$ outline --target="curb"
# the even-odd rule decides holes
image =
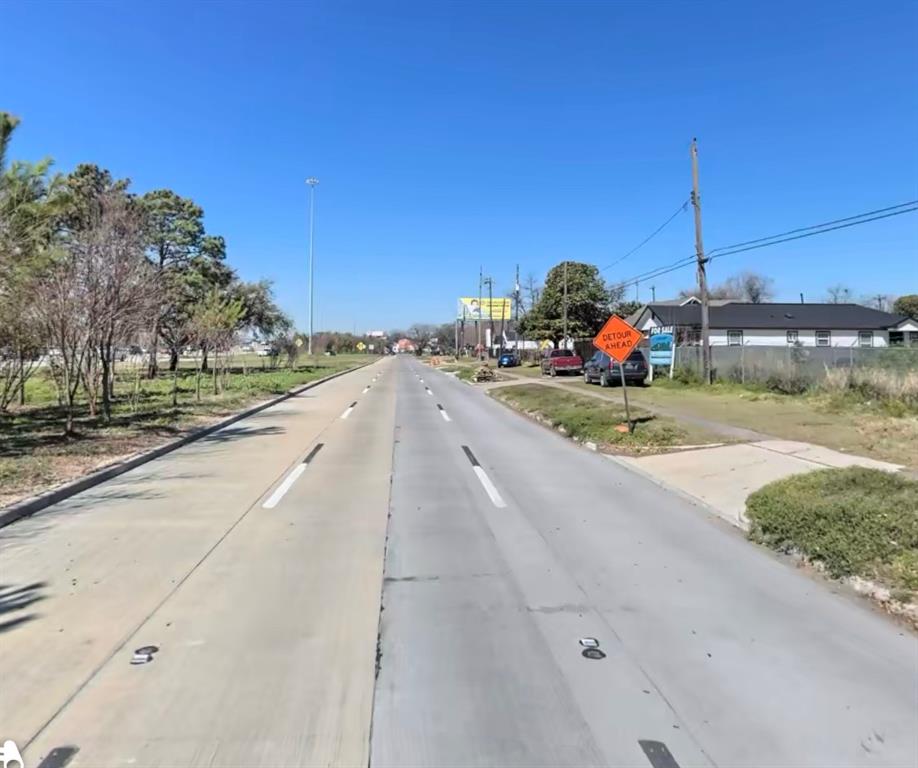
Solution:
[[[104,466],[84,476],[66,483],[49,491],[25,499],[0,510],[0,529],[24,517],[28,517],[45,508],[71,497],[213,433],[319,385],[372,364],[368,362],[355,367],[334,373],[290,390],[270,400],[265,401],[208,426],[199,428],[175,440]]]

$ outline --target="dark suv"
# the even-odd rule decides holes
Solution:
[[[584,382],[589,383],[599,382],[602,387],[613,386],[621,383],[621,375],[618,362],[613,360],[605,353],[598,351],[584,365]],[[624,375],[627,384],[644,385],[649,372],[647,363],[641,351],[635,349],[624,362]]]

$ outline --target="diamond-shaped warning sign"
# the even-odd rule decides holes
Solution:
[[[615,314],[608,320],[593,341],[593,345],[620,363],[626,359],[643,338],[642,333]]]

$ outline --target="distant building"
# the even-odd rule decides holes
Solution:
[[[856,304],[792,303],[764,303],[756,304],[727,300],[711,300],[709,308],[710,341],[712,345],[739,346],[757,345],[764,346],[797,345],[807,347],[857,347],[918,346],[918,321]],[[700,342],[701,321],[700,302],[695,296],[680,301],[664,301],[647,304],[626,319],[647,336],[656,331],[675,331],[682,343]]]

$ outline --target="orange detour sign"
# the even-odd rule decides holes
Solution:
[[[642,333],[615,314],[608,320],[593,341],[594,346],[620,363],[626,359],[643,338]]]
[[[626,430],[630,433],[634,431],[634,423],[630,417],[630,408],[628,400],[626,382],[624,374],[624,362],[643,338],[641,332],[616,315],[612,315],[593,340],[593,345],[619,363],[619,369],[628,424]]]

